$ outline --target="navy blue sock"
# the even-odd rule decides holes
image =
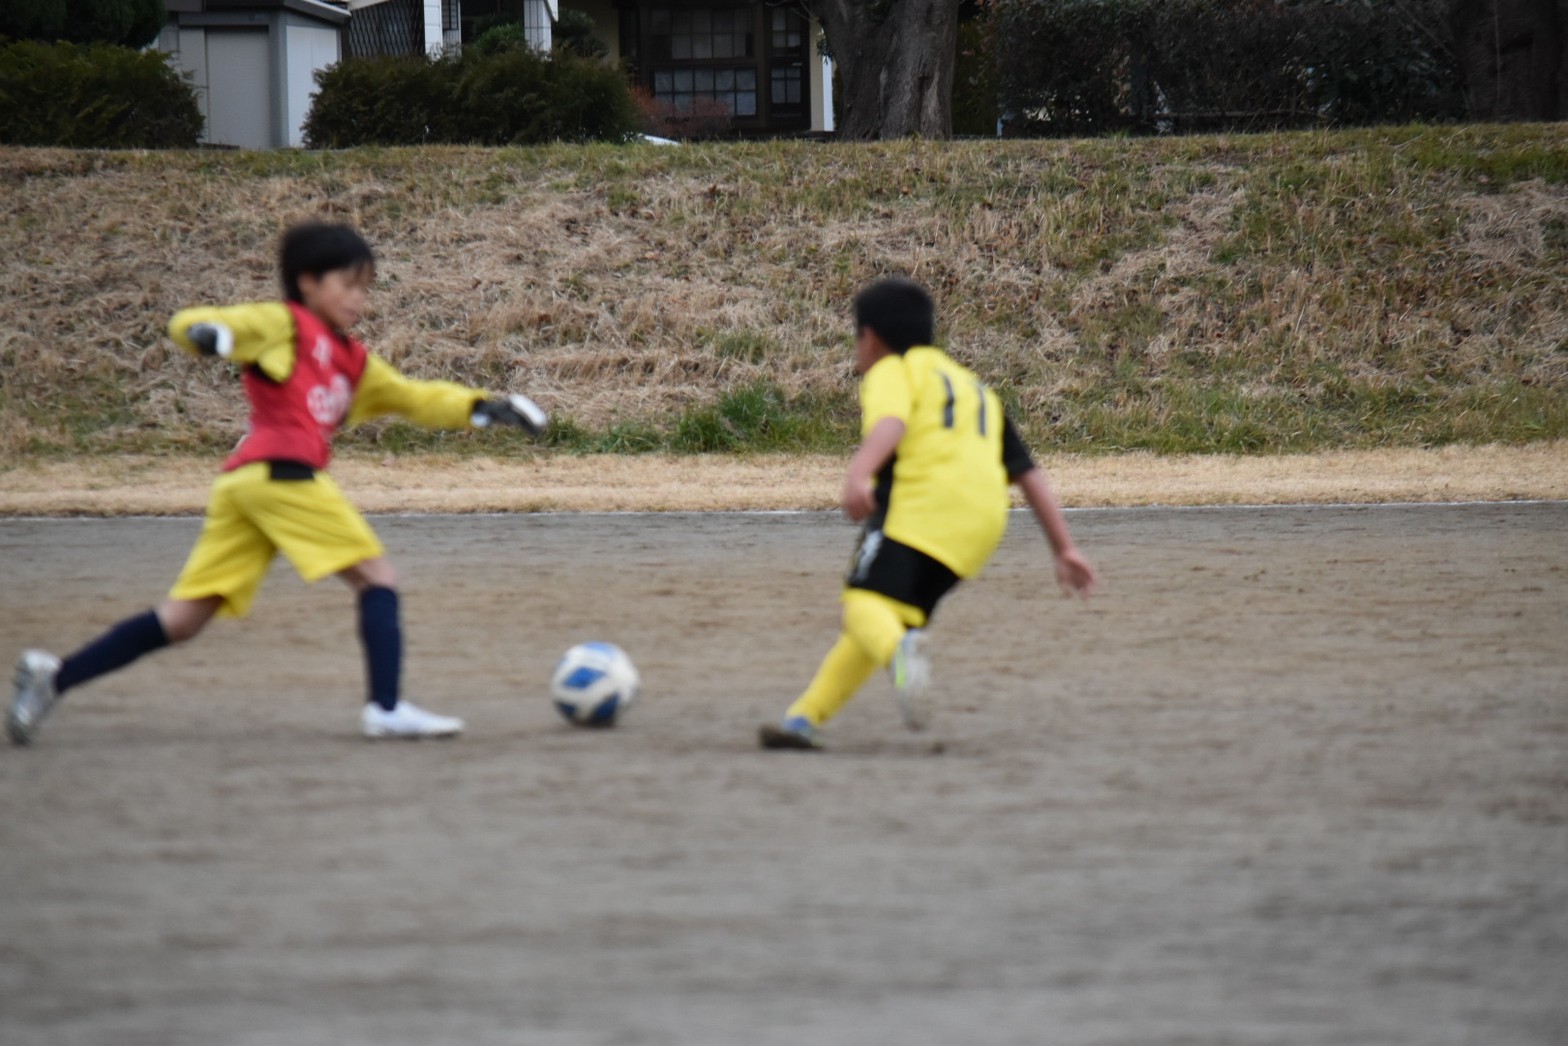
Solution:
[[[390,711],[397,703],[399,696],[402,649],[398,594],[395,590],[383,587],[369,587],[359,594],[359,630],[365,653],[369,700]]]
[[[57,692],[62,693],[97,677],[126,666],[144,655],[169,645],[169,641],[155,612],[150,610],[120,622],[91,643],[64,659],[56,681]]]

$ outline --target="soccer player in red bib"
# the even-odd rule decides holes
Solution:
[[[538,436],[547,424],[546,413],[524,395],[496,395],[450,382],[410,380],[347,333],[361,318],[375,271],[375,253],[356,231],[345,225],[313,223],[292,227],[282,237],[279,254],[284,301],[181,310],[169,323],[170,338],[192,354],[223,359],[239,366],[251,410],[247,433],[224,464],[210,494],[201,534],[167,597],[154,608],[126,619],[63,660],[43,650],[27,650],[16,667],[14,698],[5,722],[12,743],[29,745],[60,696],[165,646],[192,639],[217,615],[244,617],[275,555],[281,551],[307,582],[336,574],[355,592],[368,678],[368,699],[361,716],[362,733],[371,738],[447,737],[462,732],[463,720],[430,712],[400,696],[402,643],[396,573],[373,530],[326,473],[338,428],[395,413],[425,427],[448,429],[506,424]]]

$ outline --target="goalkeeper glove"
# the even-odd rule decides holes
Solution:
[[[192,325],[186,332],[186,337],[198,350],[201,355],[208,356],[216,355],[227,358],[233,352],[234,340],[232,331],[224,324],[201,322]]]
[[[509,425],[521,428],[530,435],[536,436],[542,433],[548,424],[548,417],[545,411],[530,399],[520,394],[513,393],[505,396],[496,397],[482,401],[475,405],[471,417],[471,424],[478,429],[494,424]]]

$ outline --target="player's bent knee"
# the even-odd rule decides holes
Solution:
[[[396,571],[390,561],[383,557],[362,561],[340,572],[339,576],[357,592],[361,592],[369,588],[381,588],[396,589],[399,579]]]
[[[167,639],[171,644],[183,642],[193,638],[205,628],[222,604],[221,597],[210,597],[199,600],[166,600],[155,611]]]

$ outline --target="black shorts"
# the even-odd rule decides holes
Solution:
[[[944,564],[923,552],[886,537],[880,528],[868,528],[864,532],[853,558],[846,582],[847,587],[875,592],[922,610],[929,619],[939,601],[959,583],[959,577]]]

